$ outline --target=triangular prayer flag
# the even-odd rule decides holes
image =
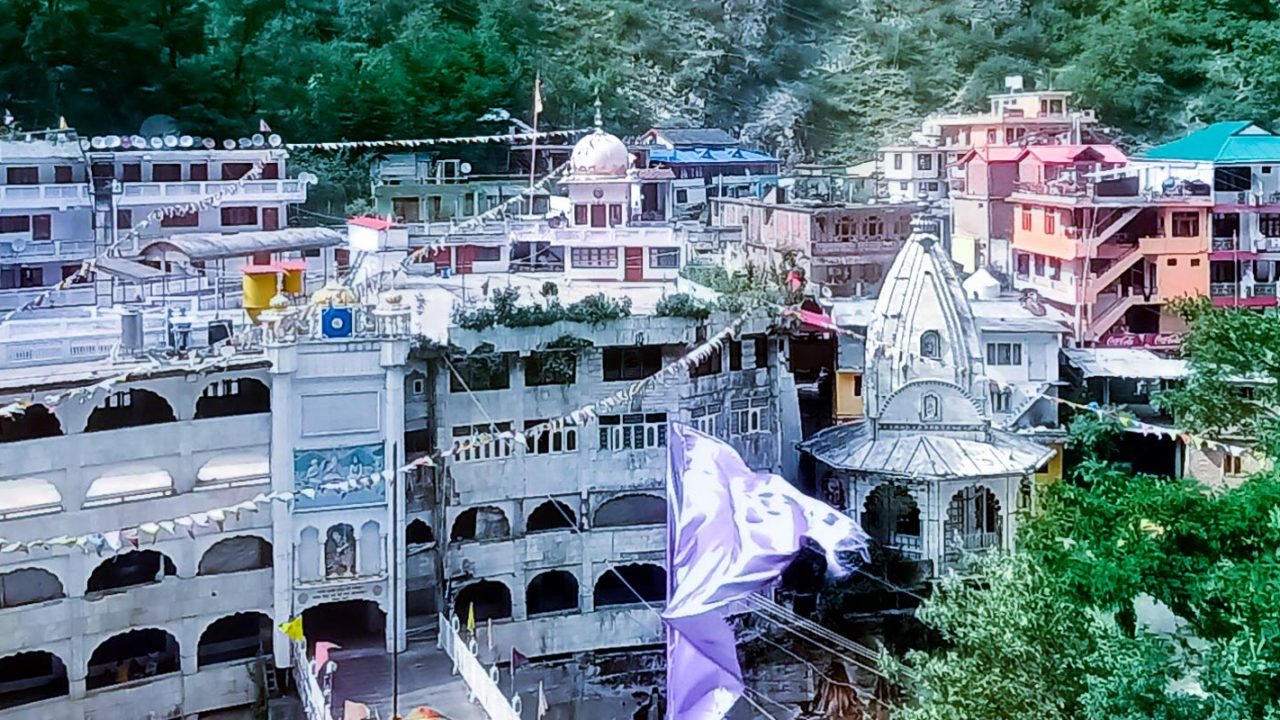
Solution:
[[[519,668],[529,664],[529,658],[521,653],[513,646],[511,650],[511,672],[515,672]]]
[[[469,633],[474,633],[476,626],[476,622],[474,608],[474,603],[469,603],[468,608],[468,612],[466,628]]]
[[[278,626],[282,633],[294,641],[301,641],[304,639],[303,626],[303,620],[300,615]]]
[[[549,704],[546,697],[543,684],[543,681],[539,680],[538,695],[537,714],[536,716],[538,720],[546,716],[549,711]]]
[[[272,132],[270,127],[265,120],[260,119],[259,124],[259,132],[264,133],[268,133]]]

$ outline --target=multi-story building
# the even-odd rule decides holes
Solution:
[[[641,135],[634,146],[642,167],[670,169],[673,174],[673,206],[678,216],[700,211],[709,200],[722,197],[761,197],[778,185],[779,161],[768,153],[742,148],[737,140],[724,130],[714,128],[670,129],[655,128]]]
[[[85,157],[74,131],[53,131],[46,133],[33,133],[0,140],[0,306],[0,312],[23,305],[47,287],[78,271],[83,261],[95,253],[91,200],[86,175]],[[46,303],[49,308],[94,304],[95,295],[92,283],[84,282],[51,295]]]
[[[758,267],[780,267],[789,261],[807,271],[809,280],[830,288],[834,295],[872,295],[879,289],[889,265],[909,234],[911,214],[918,207],[913,204],[872,204],[850,205],[807,202],[777,202],[772,199],[719,198],[712,201],[711,223],[713,227],[741,228],[744,261]]]
[[[949,172],[947,166],[947,153],[938,147],[922,144],[918,145],[899,145],[882,147],[878,150],[876,160],[877,175],[880,185],[880,197],[894,203],[933,202],[947,197]]]
[[[1206,186],[1194,182],[1162,184],[1158,190],[1146,185],[1128,169],[1122,169],[1123,155],[1110,146],[1046,146],[1025,149],[1018,162],[1019,179],[1007,201],[1014,206],[1012,274],[1015,288],[1035,290],[1043,300],[1073,315],[1073,334],[1077,343],[1170,346],[1183,329],[1182,321],[1163,306],[1179,297],[1209,294],[1208,258],[1211,199]]]
[[[372,168],[374,206],[376,214],[383,217],[390,216],[416,230],[413,234],[431,234],[433,222],[448,225],[449,221],[464,220],[485,212],[525,193],[530,185],[530,176],[526,173],[499,172],[479,173],[474,171],[472,163],[455,158],[441,158],[436,153],[417,152],[388,154],[376,160]],[[535,194],[531,206],[526,200],[520,209],[533,214],[545,214],[549,209],[549,192]],[[560,153],[550,161],[556,166],[566,158],[567,153]],[[556,151],[547,149],[538,153],[550,156]]]
[[[1160,188],[1191,184],[1213,194],[1204,200],[1212,205],[1212,219],[1201,216],[1200,234],[1209,238],[1208,291],[1215,304],[1236,307],[1263,308],[1276,306],[1277,263],[1280,259],[1280,144],[1280,136],[1247,121],[1216,123],[1173,142],[1144,151],[1135,158],[1135,166],[1146,187]]]

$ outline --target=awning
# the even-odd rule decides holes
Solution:
[[[268,455],[264,452],[235,452],[214,456],[197,470],[197,482],[201,484],[232,482],[250,479],[265,479],[270,477],[270,463]]]
[[[1070,364],[1078,369],[1085,379],[1099,377],[1137,379],[1178,379],[1187,377],[1188,371],[1183,360],[1163,357],[1148,350],[1137,348],[1074,348],[1062,350]]]
[[[12,480],[0,481],[0,518],[7,519],[60,511],[62,498],[56,487],[49,481],[37,478],[22,478]]]
[[[95,479],[90,485],[86,494],[84,506],[87,507],[162,497],[173,493],[173,480],[169,473],[163,469],[142,467],[130,469],[117,469]]]
[[[341,245],[345,237],[337,231],[327,228],[289,228],[275,231],[251,231],[228,234],[214,233],[197,233],[173,235],[152,241],[142,248],[142,255],[150,248],[163,245],[171,247],[193,260],[212,260],[247,256],[260,252],[286,252],[319,249]]]
[[[166,273],[159,269],[135,261],[122,258],[103,257],[95,261],[94,266],[95,270],[126,281],[144,283],[165,277]]]

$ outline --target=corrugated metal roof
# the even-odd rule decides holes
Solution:
[[[1035,145],[1026,147],[1023,156],[1030,154],[1045,163],[1066,164],[1077,162],[1083,157],[1094,155],[1099,158],[1100,162],[1112,164],[1125,164],[1128,160],[1125,154],[1113,145],[1102,144],[1100,145]]]
[[[1080,370],[1085,378],[1103,377],[1137,379],[1175,379],[1187,377],[1188,371],[1185,363],[1182,359],[1167,358],[1141,348],[1073,348],[1062,350],[1069,363]]]
[[[242,232],[229,234],[202,233],[177,234],[152,241],[142,249],[143,253],[149,248],[162,243],[173,247],[194,260],[203,260],[247,256],[257,252],[281,252],[332,247],[344,243],[343,234],[328,228],[291,228],[272,231]]]
[[[732,135],[721,128],[699,128],[671,129],[655,128],[645,134],[655,134],[676,146],[713,146],[720,147],[738,145],[738,140]]]
[[[1233,121],[1216,123],[1172,142],[1149,149],[1136,155],[1135,159],[1148,160],[1174,160],[1225,163],[1280,162],[1280,137],[1248,121]]]
[[[778,163],[777,159],[767,153],[739,148],[718,148],[706,147],[669,149],[656,147],[650,151],[650,162],[679,165],[712,164],[769,163]]]
[[[881,432],[878,438],[872,434],[870,421],[860,420],[821,431],[799,445],[799,449],[831,467],[854,472],[922,479],[955,479],[1029,474],[1054,455],[1052,449],[1010,433],[990,429],[982,440],[975,434],[968,436],[935,432]]]

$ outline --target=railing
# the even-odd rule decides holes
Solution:
[[[508,700],[498,687],[498,670],[495,664],[487,672],[477,658],[478,647],[474,638],[465,644],[460,634],[460,622],[456,616],[451,620],[439,613],[439,633],[438,646],[443,649],[453,662],[453,671],[461,676],[468,688],[469,699],[479,704],[490,720],[521,720],[521,703],[518,693]]]
[[[1232,297],[1236,295],[1236,289],[1238,284],[1233,282],[1218,283],[1210,283],[1210,297]]]
[[[1015,181],[1014,186],[1014,192],[1039,195],[1079,197],[1091,195],[1092,186],[1090,183],[1075,181],[1061,181],[1045,183],[1039,182]]]
[[[1253,297],[1276,297],[1277,293],[1277,285],[1274,281],[1269,283],[1256,283],[1252,288],[1250,295]]]
[[[308,720],[333,720],[328,698],[324,694],[315,676],[310,671],[310,663],[306,655],[306,646],[305,641],[291,641],[291,653],[293,672],[304,711]]]
[[[1211,241],[1211,249],[1216,252],[1229,251],[1234,251],[1239,249],[1236,237],[1213,237]]]
[[[169,182],[133,182],[123,183],[120,203],[124,205],[150,204],[156,201],[193,201],[220,191],[235,184],[237,181],[221,181]],[[235,196],[239,198],[261,198],[271,196],[290,196],[284,199],[303,199],[305,195],[305,186],[301,181],[294,179],[280,179],[276,180],[261,180],[246,182]]]
[[[90,240],[79,241],[67,240],[52,240],[32,241],[30,232],[25,233],[0,233],[0,244],[7,244],[7,247],[0,246],[0,259],[28,262],[71,260],[82,260],[94,255],[94,243]]]
[[[45,299],[42,308],[90,305],[95,302],[95,291],[93,285],[86,285],[53,292]],[[16,288],[12,289],[0,290],[0,311],[12,310],[33,300],[45,292],[47,288]]]
[[[68,184],[20,185],[0,186],[0,202],[7,207],[36,207],[87,204],[89,200],[89,191],[86,184]]]

